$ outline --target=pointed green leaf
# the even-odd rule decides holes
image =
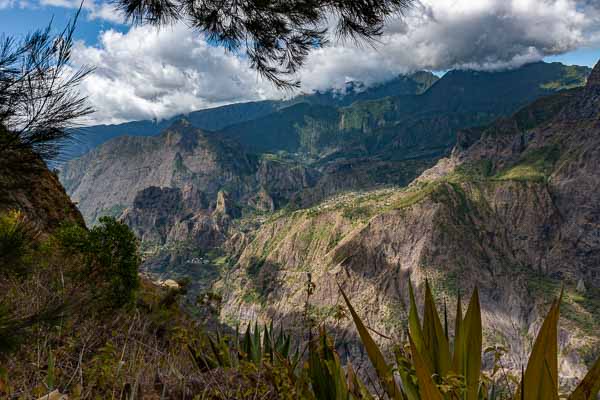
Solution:
[[[423,353],[425,349],[422,328],[418,312],[413,289],[412,285],[409,278],[409,296],[410,300],[409,319],[409,331],[416,345],[419,352]]]
[[[482,327],[481,314],[478,290],[479,289],[475,288],[470,301],[465,317],[463,327],[465,340],[464,345],[465,353],[463,357],[464,367],[464,375],[467,387],[466,400],[477,400],[482,363]]]
[[[317,399],[321,400],[346,400],[348,397],[348,393],[345,376],[338,357],[328,340],[325,330],[321,328],[319,337],[309,343],[309,375],[311,380],[311,384]]]
[[[242,344],[241,348],[244,354],[244,358],[248,361],[250,361],[252,356],[252,342],[251,331],[251,327],[250,323],[249,323],[243,338]]]
[[[273,360],[273,349],[272,347],[270,333],[268,327],[265,325],[263,340],[263,351],[266,358],[267,356],[272,363]]]
[[[426,350],[430,359],[433,363],[433,372],[441,376],[446,376],[450,369],[451,358],[450,360],[449,344],[444,332],[428,281],[426,279],[424,312],[423,323],[423,336],[425,343]],[[419,352],[422,354],[426,352]]]
[[[465,375],[463,362],[465,351],[465,340],[463,324],[461,297],[459,293],[457,300],[457,307],[455,319],[454,341],[453,352],[452,370],[457,374],[464,376]]]
[[[365,346],[369,358],[375,369],[383,387],[386,392],[391,399],[405,399],[394,379],[392,369],[386,362],[381,352],[356,312],[355,311],[345,293],[338,284],[341,293],[349,309],[364,346]]]
[[[532,350],[523,379],[523,397],[527,400],[553,400],[558,399],[558,337],[558,326],[560,303],[562,296],[562,292],[560,298],[554,301],[550,310],[538,334]]]
[[[595,400],[600,392],[600,358],[598,358],[595,363],[574,391],[569,398],[569,400]]]
[[[260,363],[261,359],[262,359],[261,342],[260,329],[258,325],[258,322],[255,322],[254,335],[252,342],[252,359],[254,363]]]
[[[443,397],[439,390],[433,381],[431,376],[431,372],[425,362],[418,350],[411,336],[409,335],[412,356],[418,382],[421,399],[434,400],[443,400]]]

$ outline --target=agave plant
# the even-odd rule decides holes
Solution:
[[[304,370],[308,373],[311,391],[315,399],[322,400],[347,400],[360,399],[369,400],[373,398],[367,388],[357,376],[351,364],[349,362],[345,371],[342,366],[338,355],[324,328],[321,327],[319,337],[309,343],[309,358]]]
[[[287,363],[294,370],[300,359],[300,355],[298,349],[293,355],[290,350],[291,337],[281,330],[276,336],[272,324],[261,329],[256,322],[253,329],[249,323],[244,335],[240,335],[238,330],[234,337],[224,336],[217,332],[215,338],[209,335],[203,336],[189,348],[193,359],[200,370],[204,371],[216,368],[232,368],[239,367],[241,361],[260,365],[264,362],[277,363]]]
[[[412,287],[409,282],[410,309],[408,321],[409,335],[408,351],[396,351],[396,369],[389,365],[341,287],[340,291],[349,309],[368,356],[388,397],[395,400],[475,400],[500,398],[488,386],[482,372],[482,325],[478,289],[474,290],[464,317],[462,313],[460,297],[457,302],[454,340],[451,347],[449,339],[447,317],[443,326],[434,302],[430,287],[426,281],[423,320],[419,317]],[[515,400],[558,400],[558,352],[557,337],[561,294],[553,303],[536,339],[526,368],[514,396]],[[573,400],[595,400],[600,388],[600,358],[568,399]],[[401,385],[395,380],[394,371],[398,373]]]
[[[331,340],[328,336],[325,329],[321,327],[317,336],[308,343],[308,356],[304,364],[300,367],[301,354],[299,350],[291,351],[291,337],[281,330],[276,336],[272,324],[261,329],[256,322],[253,327],[249,324],[243,336],[238,333],[232,338],[217,334],[215,338],[203,335],[203,340],[190,347],[191,356],[201,371],[206,371],[216,368],[230,368],[239,369],[244,362],[267,368],[280,367],[287,371],[287,377],[295,389],[295,393],[302,399],[321,400],[372,400],[373,398],[363,382],[359,379],[350,363],[344,368]]]

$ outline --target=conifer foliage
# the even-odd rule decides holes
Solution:
[[[311,50],[327,45],[329,30],[333,30],[334,35],[341,39],[348,38],[358,41],[373,42],[381,35],[385,21],[392,16],[399,14],[411,4],[413,0],[118,0],[117,3],[130,21],[141,24],[164,25],[180,20],[188,22],[193,28],[207,35],[208,42],[218,44],[233,52],[245,51],[252,67],[279,87],[286,88],[299,86],[299,81],[293,77]]]

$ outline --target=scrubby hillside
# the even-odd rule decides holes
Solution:
[[[597,269],[600,246],[597,236],[600,199],[597,193],[600,140],[598,125],[600,105],[599,65],[584,89],[565,92],[533,103],[510,118],[502,119],[484,129],[471,129],[460,134],[457,146],[450,157],[441,160],[406,189],[393,189],[339,196],[310,209],[276,215],[257,231],[235,265],[232,273],[214,288],[226,297],[220,317],[229,324],[255,319],[283,321],[293,326],[300,326],[306,299],[303,289],[309,278],[316,286],[311,302],[313,317],[339,329],[342,336],[352,340],[350,320],[339,319],[338,309],[342,303],[336,285],[340,283],[371,328],[385,336],[395,335],[406,320],[408,279],[420,286],[427,277],[432,281],[438,301],[455,302],[457,294],[468,292],[475,286],[480,287],[487,344],[504,344],[513,355],[511,367],[518,368],[530,347],[530,339],[539,325],[541,308],[564,286],[566,291],[561,338],[562,353],[561,375],[565,381],[581,375],[585,366],[597,357],[600,310],[599,275]]]

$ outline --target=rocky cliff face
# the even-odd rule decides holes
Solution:
[[[144,190],[151,187],[164,188],[176,188],[182,191],[178,198],[187,202],[180,207],[204,207],[204,201],[214,201],[219,190],[224,187],[233,187],[242,192],[246,186],[245,179],[254,169],[254,161],[246,156],[236,145],[210,137],[183,120],[158,136],[152,137],[121,137],[109,142],[83,157],[72,162],[63,169],[62,176],[63,184],[78,205],[88,224],[94,223],[99,215],[110,214],[118,216],[127,208],[133,206],[136,199],[140,200],[153,193],[139,194]],[[178,199],[172,198],[168,207],[173,207]]]
[[[63,188],[56,174],[48,169],[45,163],[35,155],[25,152],[5,152],[4,152],[0,161],[0,212],[15,210],[19,210],[24,213],[28,220],[37,227],[42,234],[51,232],[62,223],[67,221],[84,224],[82,216]]]
[[[564,286],[565,292],[560,337],[562,352],[561,374],[566,384],[571,377],[582,375],[584,364],[593,360],[599,347],[600,317],[600,200],[598,171],[600,162],[600,63],[592,74],[586,88],[567,92],[533,103],[510,118],[503,119],[485,129],[475,129],[462,132],[451,157],[444,159],[405,189],[391,189],[340,196],[309,209],[283,214],[259,228],[242,252],[231,275],[214,286],[225,295],[221,317],[225,322],[234,323],[255,319],[285,321],[290,326],[303,327],[306,296],[304,289],[309,276],[316,286],[308,312],[314,318],[338,330],[340,344],[354,340],[351,322],[335,312],[342,303],[337,288],[339,282],[372,329],[394,338],[400,336],[405,319],[408,279],[420,288],[427,277],[433,282],[438,301],[455,302],[457,293],[467,293],[475,286],[480,287],[488,344],[502,344],[511,348],[513,354],[525,356],[550,299]],[[517,370],[523,359],[513,359],[508,363]],[[360,359],[357,348],[349,350]]]

